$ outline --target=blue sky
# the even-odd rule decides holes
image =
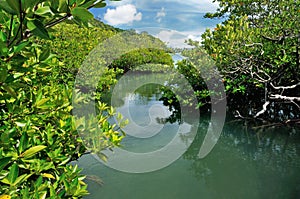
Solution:
[[[151,34],[161,39],[173,47],[185,47],[184,41],[187,39],[200,40],[201,38],[201,34],[208,28],[213,28],[217,23],[221,23],[221,20],[215,19],[205,19],[203,17],[206,12],[213,12],[217,9],[218,4],[212,2],[212,0],[124,0],[120,1],[107,1],[107,6],[104,8],[91,10],[95,17],[99,17],[104,22],[113,26],[124,29],[135,29],[139,31],[147,31]]]

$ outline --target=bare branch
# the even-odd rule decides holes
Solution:
[[[280,99],[290,101],[299,101],[300,103],[300,97],[290,97],[277,94],[272,94],[270,97],[270,99]]]
[[[245,44],[246,47],[251,47],[257,45],[262,46],[263,48],[263,44],[261,43],[253,43],[251,44]]]
[[[242,116],[238,110],[234,111],[236,112],[235,117],[240,117],[238,118],[246,119],[246,117]]]
[[[260,35],[265,39],[273,42],[279,42],[279,43],[283,41],[284,37],[283,36],[276,38],[272,38],[264,35]]]
[[[267,100],[263,106],[263,109],[257,113],[254,117],[255,118],[256,118],[262,114],[267,111],[267,106],[271,103],[268,101]]]
[[[273,83],[270,83],[273,88],[276,89],[292,89],[298,87],[296,86],[300,86],[300,82],[294,85],[288,86],[274,86]]]

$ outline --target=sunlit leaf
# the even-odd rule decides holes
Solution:
[[[43,16],[48,15],[46,14],[54,15],[54,14],[49,6],[45,6],[43,7],[39,7],[35,12],[36,15]]]
[[[5,195],[0,195],[0,199],[11,199],[11,196],[4,194]]]
[[[17,177],[13,184],[13,186],[15,186],[19,184],[20,183],[21,183],[30,177],[32,174],[24,174],[22,175]]]
[[[15,122],[16,125],[20,127],[25,127],[26,125],[26,123],[19,122]]]
[[[46,173],[45,173],[41,174],[41,175],[46,178],[55,179],[55,178],[52,174]]]
[[[44,98],[40,100],[35,103],[35,105],[38,109],[39,108],[44,105],[48,100],[49,102],[49,98]]]
[[[39,152],[45,149],[46,147],[47,149],[47,147],[43,145],[38,145],[40,146],[35,146],[30,148],[23,153],[19,155],[21,156],[18,157],[24,158],[26,159],[31,157],[38,153]]]

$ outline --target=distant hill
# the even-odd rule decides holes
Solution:
[[[54,38],[51,40],[41,40],[40,43],[46,45],[50,45],[51,53],[55,54],[61,63],[59,67],[54,67],[54,70],[58,70],[58,74],[61,74],[62,83],[67,79],[73,82],[77,73],[83,62],[91,51],[98,45],[109,38],[121,32],[125,32],[131,35],[135,35],[144,41],[148,41],[152,44],[157,44],[157,46],[164,46],[164,43],[160,40],[150,35],[146,31],[139,34],[134,31],[136,30],[124,30],[108,25],[98,19],[94,19],[89,22],[94,27],[85,28],[69,21],[57,25],[53,28],[54,32],[52,34]],[[139,53],[133,53],[126,55],[126,58],[131,60],[130,55],[132,54],[132,59],[133,65],[139,64],[152,63],[154,58],[162,61],[154,63],[159,63],[173,65],[171,62],[172,60],[169,54],[170,50],[165,46],[167,52],[151,52],[144,49]],[[121,62],[127,60],[119,60],[120,62],[117,68],[122,68],[127,67],[125,62]],[[148,58],[145,62],[143,57],[146,52]]]

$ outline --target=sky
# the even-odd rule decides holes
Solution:
[[[95,17],[99,18],[104,22],[115,27],[126,29],[134,29],[138,31],[146,31],[162,40],[172,47],[186,47],[185,40],[189,39],[201,41],[201,34],[208,28],[212,29],[217,24],[222,22],[218,19],[206,19],[203,17],[206,12],[214,12],[218,8],[218,4],[211,1],[213,0],[123,0],[121,1],[107,1],[107,5],[105,8],[95,9],[91,9],[91,11]]]

